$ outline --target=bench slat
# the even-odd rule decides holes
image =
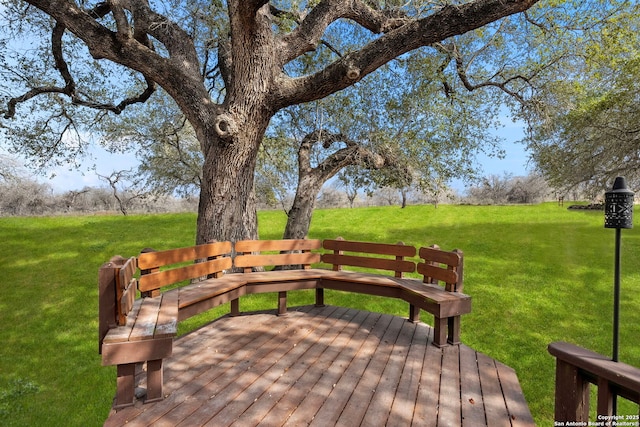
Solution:
[[[155,252],[151,252],[140,254],[138,258],[138,267],[142,270],[151,269],[162,266],[212,257],[218,256],[230,253],[232,249],[231,242],[225,241],[206,244],[183,248]]]
[[[314,253],[306,252],[304,253],[269,254],[255,255],[237,255],[234,261],[234,265],[238,267],[277,266],[290,265],[307,265],[320,262],[320,254]]]
[[[143,302],[135,322],[133,329],[129,338],[129,341],[139,341],[153,338],[160,308],[161,297],[155,297],[153,298],[142,298]]]
[[[220,271],[232,268],[232,258],[227,257],[212,260],[163,271],[142,275],[139,280],[139,290],[142,292],[148,291],[172,284],[180,282],[184,280],[205,276],[213,271]]]
[[[387,259],[383,258],[367,257],[351,255],[345,255],[329,253],[322,254],[322,262],[335,265],[343,265],[355,267],[360,267],[391,271],[404,272],[410,273],[415,271],[415,264],[411,261]]]
[[[379,274],[349,271],[343,271],[321,270],[321,278],[323,282],[330,281],[336,281],[350,283],[356,283],[378,287],[401,288],[402,279],[396,278],[392,276],[384,276]]]
[[[109,330],[104,339],[102,343],[108,343],[123,342],[128,341],[137,316],[142,304],[142,299],[136,299],[133,306],[131,311],[125,320],[125,324],[121,326],[116,327]]]
[[[419,251],[419,256],[425,260],[442,264],[446,264],[450,266],[455,267],[459,266],[462,262],[462,257],[459,252],[451,251],[444,251],[440,249],[431,247],[421,247]]]
[[[458,275],[456,271],[429,264],[419,263],[417,267],[417,272],[425,276],[425,281],[427,281],[426,279],[430,278],[437,281],[442,281],[448,284],[456,284],[458,280]]]
[[[120,288],[124,290],[127,289],[131,281],[135,274],[137,268],[136,263],[136,258],[130,257],[121,268],[119,272],[119,284]]]
[[[116,277],[116,301],[121,303],[116,305],[117,313],[117,321],[118,325],[123,325],[126,321],[126,316],[128,315],[131,305],[122,303],[124,297],[127,289],[130,285],[136,270],[136,259],[133,257],[127,259],[117,272]],[[130,295],[127,295],[127,299],[130,300]]]
[[[200,282],[195,283],[179,288],[179,310],[197,303],[235,290],[242,287],[247,283],[242,274],[230,274],[218,279],[210,279]]]
[[[171,337],[177,335],[178,304],[178,298],[179,294],[178,291],[169,291],[169,292],[162,294],[162,301],[160,306],[158,318],[154,336],[155,338]]]
[[[122,294],[121,305],[121,313],[129,313],[131,310],[135,301],[136,293],[137,289],[136,288],[136,284],[137,282],[135,278],[132,278],[129,283],[128,287],[126,289]]]
[[[322,248],[322,241],[317,239],[287,239],[283,240],[245,240],[236,242],[235,245],[236,252],[241,253],[269,251],[276,251],[313,250]]]
[[[360,252],[370,254],[376,254],[397,256],[412,257],[416,255],[416,250],[414,246],[399,244],[390,244],[352,241],[336,239],[332,240],[328,239],[323,241],[323,248],[328,250],[354,252]]]

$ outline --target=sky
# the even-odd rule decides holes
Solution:
[[[138,163],[133,153],[121,154],[114,154],[96,146],[91,151],[91,158],[87,158],[79,168],[71,169],[64,166],[54,168],[41,175],[35,177],[38,181],[49,184],[55,193],[62,193],[72,190],[79,190],[85,187],[107,187],[108,183],[97,174],[108,176],[115,171],[124,170],[136,167]],[[483,168],[482,176],[510,174],[514,176],[525,176],[529,174],[528,164],[528,155],[523,144],[517,143],[525,136],[522,122],[514,122],[506,118],[503,122],[503,127],[496,132],[504,140],[503,145],[506,155],[502,160],[479,155],[478,162]],[[457,181],[450,184],[462,194],[466,188],[463,182]]]
[[[108,183],[97,175],[108,176],[113,172],[137,167],[138,161],[133,153],[119,154],[110,153],[101,147],[94,147],[91,151],[91,158],[86,158],[81,167],[72,169],[64,166],[57,167],[51,170],[46,174],[36,178],[41,182],[49,184],[55,193],[62,193],[72,190],[79,190],[85,187],[108,187]]]

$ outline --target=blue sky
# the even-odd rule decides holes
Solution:
[[[91,151],[91,157],[84,160],[81,167],[71,169],[67,166],[57,167],[51,170],[46,174],[37,178],[41,182],[48,183],[56,193],[61,193],[72,190],[79,190],[85,187],[107,187],[108,183],[97,175],[109,176],[114,171],[125,170],[136,167],[138,163],[137,159],[133,153],[121,154],[116,154],[110,153],[100,147],[94,147]],[[53,178],[48,178],[53,174]]]
[[[49,183],[56,194],[72,190],[79,190],[85,187],[103,187],[108,185],[103,179],[99,178],[97,174],[108,176],[114,171],[130,169],[137,166],[137,160],[133,153],[121,154],[113,154],[95,145],[91,152],[91,158],[86,158],[80,168],[72,169],[62,166],[51,170],[42,176],[37,177],[39,181]],[[514,176],[524,176],[529,174],[528,161],[528,155],[523,144],[518,143],[524,136],[523,123],[515,122],[505,117],[502,128],[496,131],[503,140],[503,145],[506,155],[504,159],[491,158],[483,155],[478,158],[483,170],[481,175],[501,175],[508,173]],[[462,182],[451,183],[458,191],[463,192],[465,187]],[[50,179],[49,175],[56,175]]]

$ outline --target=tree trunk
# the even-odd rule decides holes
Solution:
[[[293,204],[288,213],[288,219],[282,239],[302,239],[307,237],[309,230],[316,199],[324,181],[320,180],[315,177],[307,176],[300,180],[297,189]]]
[[[254,188],[254,173],[257,153],[270,117],[266,115],[243,125],[243,130],[231,141],[220,140],[216,135],[212,136],[213,142],[209,142],[205,157],[198,212],[196,243],[201,244],[214,240],[223,241],[229,240],[258,239],[257,209]]]

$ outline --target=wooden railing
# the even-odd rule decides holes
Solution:
[[[564,342],[556,342],[549,345],[549,353],[556,357],[555,421],[555,425],[600,425],[604,426],[613,425],[623,425],[636,426],[640,425],[640,417],[636,408],[635,413],[614,414],[614,399],[618,396],[640,405],[640,369],[621,362],[615,362],[609,358],[586,349]],[[590,384],[597,385],[597,405],[595,419],[590,418]],[[578,422],[585,424],[574,424]]]

